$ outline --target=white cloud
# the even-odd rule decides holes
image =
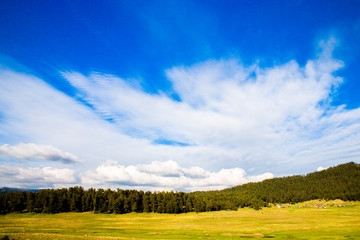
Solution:
[[[149,164],[144,164],[124,166],[115,161],[108,161],[100,165],[94,170],[90,170],[81,176],[81,182],[86,186],[127,186],[127,188],[136,188],[152,190],[176,190],[189,191],[210,190],[223,189],[229,187],[246,183],[252,181],[259,181],[273,177],[273,174],[269,173],[253,176],[247,176],[244,170],[240,168],[226,169],[222,169],[217,172],[206,171],[205,169],[199,167],[181,168],[177,162],[171,160],[164,162],[155,161]]]
[[[27,144],[21,143],[15,146],[11,146],[7,144],[0,146],[0,155],[7,158],[24,159],[28,160],[33,159],[45,160],[56,161],[60,161],[64,163],[74,163],[79,162],[78,158],[74,155],[70,153],[66,152],[62,152],[62,151],[52,146],[46,145],[41,145],[30,143]]]
[[[328,169],[326,168],[325,168],[320,166],[317,168],[317,172],[318,172]]]
[[[40,188],[59,187],[67,185],[73,185],[76,183],[76,179],[74,175],[74,170],[64,168],[62,169],[50,167],[24,167],[7,164],[2,164],[0,167],[0,181],[2,185],[7,187],[32,188]]]
[[[286,162],[291,162],[293,167],[303,167],[314,162],[333,164],[335,159],[339,161],[356,160],[360,156],[359,139],[359,118],[360,109],[347,110],[342,106],[331,106],[332,98],[343,79],[333,74],[344,65],[341,61],[332,58],[331,54],[335,40],[331,39],[322,43],[323,52],[316,59],[308,61],[303,67],[294,60],[284,64],[264,69],[255,64],[249,67],[245,67],[235,60],[208,61],[188,67],[176,67],[165,71],[181,101],[175,101],[163,94],[149,94],[140,89],[130,86],[126,80],[113,76],[96,73],[85,76],[78,73],[64,73],[63,75],[73,86],[77,88],[82,99],[92,104],[99,115],[112,118],[122,131],[153,140],[160,138],[186,143],[202,149],[201,157],[195,158],[203,164],[222,162],[217,166],[249,166],[249,162],[269,168],[289,168]],[[206,156],[216,153],[223,152],[223,157],[218,158]],[[196,148],[186,148],[186,156]],[[352,155],[347,154],[350,146]],[[330,148],[332,156],[327,156]],[[217,149],[212,153],[210,149]],[[342,143],[348,147],[343,148]],[[185,160],[175,159],[180,162]]]
[[[84,165],[78,165],[79,168],[94,167],[103,159],[119,158],[126,162],[139,161],[146,161],[153,160],[159,151],[166,153],[166,147],[163,151],[161,147],[152,147],[150,141],[145,139],[139,139],[128,136],[108,122],[101,119],[89,108],[50,86],[40,79],[24,73],[17,73],[11,70],[5,69],[0,69],[0,144],[6,144],[15,145],[19,142],[28,142],[36,144],[43,144],[55,146],[63,151],[72,153],[84,161]],[[141,151],[137,150],[141,147]]]
[[[182,177],[190,184],[181,188],[191,189],[193,183],[188,179],[217,179],[227,175],[220,169],[255,169],[250,174],[256,176],[268,171],[278,175],[306,173],[320,166],[329,166],[351,161],[358,161],[360,154],[360,108],[350,110],[343,106],[332,106],[332,99],[342,79],[334,73],[345,64],[331,57],[331,41],[323,44],[324,51],[315,59],[310,60],[302,67],[294,60],[278,66],[262,68],[258,65],[244,66],[236,60],[212,60],[189,66],[173,67],[165,73],[180,101],[176,101],[162,92],[151,94],[130,84],[131,80],[100,73],[85,74],[69,71],[61,74],[73,86],[76,96],[69,96],[51,86],[42,80],[31,75],[0,68],[0,144],[16,145],[19,141],[38,145],[45,144],[73,154],[84,162],[76,165],[76,174],[81,173],[85,182],[91,183],[90,175],[94,174],[94,183],[100,183],[96,176],[101,172],[110,171],[112,165],[117,172],[110,178],[120,182],[118,175],[132,184],[141,184],[130,179],[147,179],[143,184],[150,185],[165,177],[170,186],[176,187],[170,180],[178,181]],[[185,146],[156,144],[159,139],[189,144]],[[107,159],[114,159],[117,163],[98,164]],[[47,161],[50,167],[55,163]],[[225,172],[231,176],[235,172]],[[227,187],[227,180],[222,180]],[[204,186],[210,186],[208,181]]]

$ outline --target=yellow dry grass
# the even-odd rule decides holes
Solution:
[[[228,211],[197,213],[178,214],[134,213],[122,215],[109,214],[77,213],[45,214],[12,214],[0,216],[0,236],[7,235],[14,239],[29,239],[33,240],[40,239],[146,239],[243,239],[265,238],[286,239],[360,239],[360,202],[347,202],[347,207],[330,207],[331,202],[318,200],[297,204],[301,206],[306,205],[326,204],[330,206],[322,209],[312,207],[300,208],[293,204],[288,208],[280,208],[275,207],[265,208],[259,211],[247,208],[236,211]],[[345,202],[337,201],[335,205],[340,205]]]

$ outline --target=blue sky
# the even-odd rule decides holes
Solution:
[[[349,161],[358,161],[360,154],[360,85],[358,67],[360,60],[360,1],[71,1],[2,1],[0,8],[0,130],[0,179],[4,186],[27,187],[57,187],[78,185],[99,187],[178,190],[218,189],[270,177],[305,173]]]

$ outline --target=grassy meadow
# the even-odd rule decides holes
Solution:
[[[328,207],[322,209],[311,207],[302,207],[304,204],[313,205],[320,203],[320,200],[297,204],[302,208],[292,205],[288,208],[279,208],[275,206],[257,211],[249,208],[244,208],[237,211],[227,211],[196,213],[172,214],[144,213],[132,213],[121,215],[114,214],[74,213],[46,214],[16,213],[0,216],[0,238],[6,235],[13,239],[109,239],[244,239],[263,238],[286,239],[360,239],[360,202],[348,202],[346,207],[329,206],[332,201],[328,202]]]

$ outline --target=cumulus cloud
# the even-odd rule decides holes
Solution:
[[[8,158],[23,159],[29,160],[32,159],[45,160],[56,161],[60,161],[67,164],[79,162],[78,158],[74,155],[70,153],[62,151],[52,146],[48,145],[42,145],[30,143],[27,144],[21,143],[20,144],[13,146],[7,144],[0,146],[0,156]]]
[[[72,185],[76,183],[76,179],[74,174],[74,170],[65,168],[62,169],[50,167],[24,167],[7,164],[2,164],[0,167],[0,181],[3,186],[12,187],[27,188],[39,188],[60,187],[68,185]]]
[[[273,177],[273,174],[269,173],[253,176],[247,176],[245,171],[241,168],[225,169],[215,172],[207,171],[200,167],[194,167],[186,168],[180,167],[177,162],[171,160],[164,162],[155,161],[149,164],[143,164],[124,166],[115,161],[108,161],[100,165],[95,170],[90,170],[81,176],[81,182],[86,186],[128,186],[144,189],[157,190],[177,190],[188,191],[211,190],[223,189],[229,187],[242,184],[249,182],[259,181]]]

